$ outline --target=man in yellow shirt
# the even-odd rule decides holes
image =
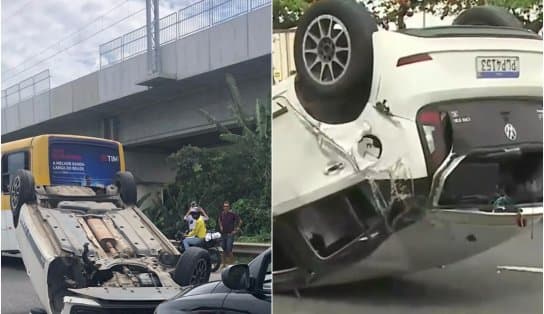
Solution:
[[[190,214],[195,221],[194,229],[189,232],[186,236],[182,243],[185,251],[191,246],[199,246],[205,238],[207,231],[204,219],[200,215],[200,211],[196,208],[191,209]]]

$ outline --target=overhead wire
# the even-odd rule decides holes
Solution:
[[[145,7],[132,13],[127,15],[122,18],[115,21],[106,26],[102,25],[97,31],[92,33],[87,36],[81,37],[74,41],[71,45],[58,50],[44,58],[42,58],[21,70],[12,74],[16,69],[30,62],[34,59],[42,55],[51,49],[60,44],[65,40],[73,36],[81,33],[84,29],[103,18],[123,5],[129,2],[129,0],[123,0],[114,6],[105,13],[97,17],[69,35],[63,38],[36,54],[26,59],[15,66],[4,71],[1,76],[5,77],[10,76],[10,81],[38,65],[50,59],[99,34],[117,25],[122,22],[139,14],[145,10]]]
[[[19,15],[22,10],[30,4],[33,0],[28,0],[16,9],[15,9],[11,12],[6,14],[5,16],[7,16],[11,17]]]
[[[118,8],[128,2],[128,0],[123,0],[118,3],[109,9],[107,12],[100,15],[82,26],[73,32],[62,38],[57,41],[48,47],[44,49],[38,53],[26,58],[25,60],[14,66],[5,71],[8,71],[14,69],[24,64],[30,60],[42,54],[48,50],[58,45],[68,38],[80,32],[87,27],[98,21]],[[3,71],[3,76],[10,72]]]

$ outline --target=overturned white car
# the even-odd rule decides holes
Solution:
[[[206,251],[198,248],[190,248],[182,255],[136,206],[136,188],[133,177],[129,172],[118,172],[114,183],[102,188],[87,186],[61,185],[36,185],[30,171],[19,170],[12,176],[10,192],[11,203],[19,248],[30,279],[39,299],[48,313],[151,313],[159,303],[176,295],[193,285],[209,281],[210,272],[210,258]]]
[[[274,291],[357,281],[375,277],[397,275],[456,262],[495,246],[528,229],[542,218],[542,42],[541,36],[521,28],[521,23],[506,11],[495,7],[475,7],[462,13],[452,26],[395,31],[378,30],[375,20],[363,6],[349,0],[321,0],[306,11],[297,28],[294,51],[297,75],[273,87],[272,188],[274,239]]]

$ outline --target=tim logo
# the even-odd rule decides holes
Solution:
[[[119,162],[119,157],[117,156],[115,156],[103,154],[100,157],[100,161],[105,162]]]

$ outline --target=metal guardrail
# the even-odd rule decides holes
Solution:
[[[249,255],[256,256],[260,254],[266,250],[270,247],[270,243],[249,243],[235,242],[233,248],[233,253],[243,255]]]
[[[22,81],[3,90],[2,91],[2,97],[1,104],[2,108],[6,107],[11,106],[27,99],[29,99],[46,91],[50,89],[50,75],[49,68],[33,76]]]
[[[266,250],[270,247],[270,243],[252,243],[234,242],[233,249],[233,253],[236,254],[250,256],[256,256],[260,254]],[[170,240],[170,241],[174,246],[178,247],[179,245],[179,241],[175,240]]]
[[[201,0],[160,19],[159,23],[160,27],[160,42],[162,46],[176,39],[184,37],[228,21],[234,18],[252,11],[272,4],[272,0]],[[99,46],[99,50],[100,68],[115,64],[147,51],[146,27],[144,26],[122,36],[116,38]]]

